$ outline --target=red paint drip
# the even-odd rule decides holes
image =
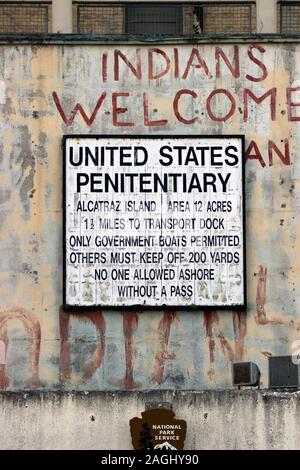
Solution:
[[[170,359],[174,359],[174,354],[171,354],[168,350],[169,341],[170,337],[171,327],[176,317],[176,313],[172,311],[166,311],[163,316],[160,322],[158,327],[159,343],[157,352],[155,358],[155,365],[154,370],[153,379],[158,385],[163,383],[164,370],[166,361]]]
[[[260,265],[259,268],[257,287],[256,304],[256,319],[257,323],[264,324],[266,321],[266,313],[265,309],[266,299],[267,274],[267,267]]]
[[[247,332],[247,316],[245,312],[233,312],[233,324],[235,339],[235,360],[237,360],[242,361],[243,359],[245,350],[244,345],[245,339]]]
[[[90,321],[95,325],[98,335],[98,341],[95,350],[91,359],[84,367],[83,375],[84,379],[90,378],[101,366],[105,351],[105,331],[106,327],[103,314],[99,311],[84,311],[79,313],[73,311],[66,313],[61,307],[59,316],[60,328],[61,347],[60,356],[60,370],[59,375],[61,381],[69,381],[71,376],[70,367],[70,346],[69,342],[70,324],[70,318],[75,317],[81,321]]]
[[[256,307],[256,314],[255,319],[258,324],[264,325],[269,324],[280,325],[284,324],[284,320],[280,318],[267,318],[267,314],[265,308],[266,303],[267,299],[267,267],[260,265],[259,268],[258,279],[257,284]]]
[[[208,337],[208,341],[210,360],[210,364],[214,363],[214,358],[215,344],[213,332],[213,325],[219,323],[219,317],[217,312],[213,311],[204,311],[204,323],[206,334],[207,339]]]
[[[24,327],[28,340],[31,344],[30,357],[31,378],[27,381],[27,386],[31,388],[36,388],[41,386],[41,383],[39,379],[39,368],[40,352],[41,334],[40,323],[34,314],[22,308],[13,308],[13,309],[0,313],[0,339],[5,343],[5,355],[7,354],[8,340],[6,325],[8,321],[17,319],[21,321]],[[6,389],[9,385],[9,380],[6,369],[6,364],[1,364],[0,371],[0,389]]]
[[[91,321],[95,326],[98,333],[98,341],[92,358],[89,363],[85,366],[84,373],[84,378],[86,379],[91,377],[101,365],[105,354],[105,336],[106,326],[103,314],[99,310],[94,312],[86,312],[83,319],[80,315],[79,318],[84,320],[87,319]]]
[[[228,360],[232,363],[235,358],[235,355],[233,350],[230,344],[226,338],[221,334],[219,334],[218,337],[220,341],[222,351],[225,356],[227,356]]]
[[[127,389],[138,388],[138,384],[134,382],[133,371],[134,359],[136,355],[136,350],[134,342],[134,334],[138,328],[139,314],[135,312],[127,312],[122,314],[123,316],[123,328],[125,344],[125,376],[120,385]]]
[[[59,369],[59,377],[61,382],[65,381],[69,381],[70,377],[70,348],[68,338],[69,340],[69,331],[70,327],[69,322],[70,318],[69,314],[65,313],[62,307],[60,308],[59,317],[60,336],[61,344],[60,352]]]
[[[9,341],[7,333],[7,328],[6,323],[1,322],[0,325],[0,340],[3,342],[4,346],[4,351],[1,352],[5,355],[4,356],[0,364],[0,390],[5,390],[9,387],[10,383],[9,378],[7,375],[6,370],[6,358],[8,346]]]
[[[210,361],[211,366],[215,360],[215,338],[219,341],[222,352],[227,359],[231,362],[236,359],[241,360],[244,354],[244,341],[246,334],[246,314],[243,312],[233,313],[233,324],[235,336],[235,349],[233,349],[230,343],[223,333],[218,332],[214,332],[214,328],[219,325],[219,314],[215,311],[204,311],[204,324],[206,332],[206,337],[208,338],[208,342]],[[212,380],[214,373],[214,369],[210,368],[208,372],[208,377]]]

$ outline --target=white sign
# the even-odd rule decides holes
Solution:
[[[214,307],[241,308],[245,306],[244,252],[243,137],[239,136],[190,137],[182,136],[65,136],[64,141],[65,244],[64,277],[65,306],[131,307],[136,306],[163,307]]]

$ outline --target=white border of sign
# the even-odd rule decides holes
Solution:
[[[246,294],[246,253],[245,220],[245,166],[244,162],[245,144],[245,135],[239,135],[161,135],[92,135],[88,134],[84,135],[64,135],[63,138],[63,303],[66,310],[70,309],[74,310],[87,309],[126,309],[130,308],[145,309],[158,309],[167,308],[182,309],[186,310],[198,308],[203,310],[207,309],[228,310],[245,310],[247,305]],[[67,166],[67,144],[69,139],[86,139],[108,140],[117,139],[131,140],[136,139],[146,140],[157,139],[167,139],[171,140],[180,139],[197,139],[202,140],[215,139],[240,140],[241,146],[241,169],[241,179],[240,192],[242,200],[241,209],[242,224],[241,229],[242,251],[242,267],[241,296],[243,301],[239,303],[207,303],[190,304],[186,303],[175,304],[160,302],[157,304],[137,303],[121,304],[81,303],[71,303],[67,294],[68,281],[67,276],[67,254],[68,250],[67,243],[68,219],[67,202],[68,189]]]

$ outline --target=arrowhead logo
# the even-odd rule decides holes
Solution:
[[[130,420],[130,426],[133,448],[136,450],[182,450],[184,447],[184,442],[186,434],[186,428],[187,426],[185,421],[175,419],[175,414],[173,411],[165,409],[152,409],[141,413],[142,418],[136,417]]]

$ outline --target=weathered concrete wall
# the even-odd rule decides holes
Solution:
[[[243,390],[242,391],[163,392],[71,393],[0,393],[0,426],[7,431],[2,432],[0,438],[0,449],[94,449],[119,450],[132,449],[129,427],[129,420],[144,411],[146,402],[171,402],[177,419],[187,420],[187,432],[185,446],[186,450],[217,449],[300,449],[300,400],[299,393],[292,394],[288,393],[275,394]]]
[[[0,51],[0,294],[1,302],[0,325],[0,389],[63,389],[96,390],[170,388],[183,389],[222,388],[231,386],[231,365],[234,360],[253,360],[261,367],[263,386],[267,386],[267,356],[291,353],[293,341],[299,337],[300,322],[299,193],[300,164],[299,109],[292,104],[299,102],[298,90],[300,77],[299,43],[242,44],[122,45],[2,45]],[[123,133],[130,134],[202,134],[245,133],[247,139],[246,174],[248,311],[244,312],[163,311],[159,312],[101,312],[65,313],[62,308],[62,164],[61,138],[64,133]]]

